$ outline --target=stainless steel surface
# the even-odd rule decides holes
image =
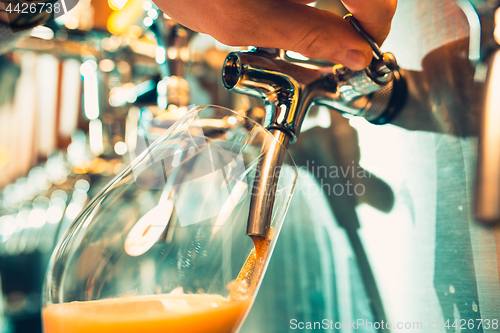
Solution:
[[[375,124],[384,124],[392,120],[406,101],[406,83],[399,70],[395,70],[391,74],[392,79],[382,85],[375,82],[367,75],[354,73],[345,79],[341,70],[338,74],[338,90],[335,92],[330,91],[327,87],[314,87],[314,104],[325,106],[344,113],[362,117]]]
[[[488,223],[500,223],[500,118],[500,50],[496,50],[489,58],[488,73],[486,83],[482,119],[480,124],[479,153],[477,182],[476,205],[476,216],[478,220]]]
[[[277,185],[285,151],[282,147],[286,147],[290,139],[290,137],[281,131],[274,129],[273,134],[277,141],[267,142],[264,143],[266,153],[259,162],[252,190],[252,195],[250,205],[250,211],[248,219],[246,234],[249,236],[267,236],[271,222],[276,190]]]
[[[315,104],[328,106],[342,112],[363,116],[374,122],[384,122],[393,115],[402,104],[404,83],[396,68],[394,57],[383,55],[375,42],[371,41],[374,52],[372,65],[364,71],[352,71],[342,66],[326,67],[315,66],[308,63],[297,63],[287,58],[284,50],[272,49],[256,49],[245,52],[233,52],[228,55],[223,66],[222,76],[225,87],[231,91],[262,98],[266,106],[265,127],[273,131],[285,146],[296,141],[306,112]],[[257,236],[266,236],[269,228],[274,200],[274,191],[279,176],[277,172],[281,167],[281,152],[271,147],[259,164],[259,175],[252,189],[252,200],[246,235]],[[345,16],[367,39],[372,40],[352,16]]]
[[[467,0],[457,0],[456,3],[464,13],[467,19],[469,26],[469,59],[474,63],[478,62],[481,58],[481,24],[479,16],[471,1]]]
[[[383,53],[378,44],[374,40],[363,28],[360,23],[356,20],[352,14],[348,14],[344,16],[344,17],[369,44],[371,46],[373,53],[373,60],[369,67],[369,73],[372,78],[380,82],[387,82],[390,78],[390,73],[397,68],[397,64],[394,56],[390,53]]]
[[[498,13],[500,5],[497,1],[495,10],[486,11],[480,8],[480,16],[476,12],[476,16],[484,25],[482,37],[483,53],[483,58],[476,66],[475,80],[484,85],[483,101],[479,129],[479,146],[477,172],[475,213],[476,219],[487,224],[492,225],[500,223],[500,137],[498,129],[500,122],[500,101],[498,92],[500,88],[500,54],[498,30],[500,25],[498,21]],[[466,16],[470,22],[474,22],[472,10],[467,10],[470,14]],[[471,38],[470,48],[475,50],[472,44],[473,39],[476,43],[479,38]],[[473,28],[471,23],[471,32],[481,29]],[[494,6],[496,2],[492,2],[489,6]],[[462,7],[468,8],[464,4]]]
[[[266,107],[266,114],[264,126],[269,129],[277,129],[292,137],[292,142],[296,140],[305,111],[310,104],[310,100],[306,103],[301,92],[303,88],[302,84],[307,84],[319,77],[319,73],[304,66],[297,66],[285,60],[285,51],[276,49],[255,49],[247,52],[233,52],[228,55],[224,64],[222,76],[224,85],[228,90],[263,99]]]
[[[380,76],[376,75],[369,69],[357,72],[341,66],[328,66],[294,61],[286,56],[284,50],[268,49],[255,49],[245,52],[233,52],[228,55],[223,66],[223,81],[226,88],[232,91],[256,97],[262,98],[266,106],[266,115],[264,126],[270,129],[278,129],[290,135],[292,143],[296,141],[301,125],[306,113],[312,105],[316,104],[328,106],[341,112],[360,116],[376,114],[380,116],[369,120],[378,123],[387,122],[397,111],[402,105],[404,98],[404,81],[397,71]],[[381,95],[372,94],[392,82],[391,89],[397,93],[392,95],[388,103],[385,93]],[[383,114],[370,112],[371,108],[384,109]]]

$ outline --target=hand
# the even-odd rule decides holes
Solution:
[[[279,48],[298,52],[309,58],[320,58],[342,64],[354,70],[360,70],[368,66],[372,58],[372,50],[366,41],[351,27],[349,23],[333,13],[305,5],[311,0],[154,0],[159,8],[179,23],[195,31],[208,34],[224,44],[235,46],[251,46]],[[342,0],[346,7],[380,45],[389,33],[392,18],[395,12],[397,0]]]

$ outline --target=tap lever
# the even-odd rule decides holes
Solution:
[[[359,22],[353,15],[349,13],[349,14],[345,15],[343,18],[349,22],[356,30],[370,45],[377,60],[382,59],[383,57],[383,53],[378,45],[374,40],[364,29]]]
[[[368,42],[372,49],[373,53],[373,59],[368,69],[375,75],[374,79],[379,79],[387,76],[397,69],[397,63],[395,58],[393,54],[389,52],[383,53],[378,45],[375,41],[363,28],[357,19],[351,14],[344,15],[344,19],[348,21],[363,38]]]
[[[389,122],[404,104],[406,87],[398,69],[381,74],[375,74],[373,68],[360,71],[353,71],[340,65],[331,67],[296,62],[287,58],[284,50],[255,48],[251,50],[231,52],[226,58],[222,70],[223,85],[231,91],[261,98],[265,105],[266,113],[263,125],[271,131],[276,140],[259,162],[258,169],[253,186],[246,235],[266,237],[272,218],[273,204],[275,199],[274,194],[279,177],[279,169],[282,163],[282,148],[297,140],[306,113],[312,105],[320,105],[329,107],[346,114],[363,117],[372,123],[381,124]],[[384,62],[385,54],[377,62]]]

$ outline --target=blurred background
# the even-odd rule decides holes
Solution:
[[[67,14],[34,29],[9,52],[0,57],[0,274],[2,288],[0,292],[0,332],[41,332],[40,313],[40,292],[48,260],[55,245],[68,226],[91,198],[130,162],[137,132],[160,133],[186,112],[188,105],[216,104],[228,105],[232,98],[221,85],[219,74],[227,48],[207,36],[197,35],[165,17],[151,1],[98,1],[82,0]],[[155,125],[150,120],[161,115],[167,115]]]

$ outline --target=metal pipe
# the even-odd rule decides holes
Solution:
[[[489,224],[500,223],[500,133],[499,129],[500,123],[500,83],[500,50],[496,50],[490,57],[489,66],[485,89],[485,98],[483,108],[483,114],[480,126],[477,184],[476,193],[476,219]]]
[[[397,67],[394,57],[390,54],[381,52],[377,45],[352,16],[345,17],[357,28],[370,43],[374,50],[374,57],[369,67],[362,71],[353,71],[340,65],[322,65],[297,61],[289,58],[284,50],[274,49],[255,49],[248,51],[232,52],[227,56],[223,66],[222,74],[223,84],[228,90],[260,98],[264,101],[266,108],[264,126],[271,131],[277,140],[269,147],[259,164],[253,188],[247,231],[248,236],[266,236],[271,223],[275,192],[283,157],[283,146],[296,141],[303,121],[308,110],[314,104],[325,105],[341,112],[364,117],[369,121],[378,124],[389,122],[404,104],[406,87]]]
[[[388,122],[403,105],[406,87],[400,73],[396,70],[376,76],[372,70],[353,71],[341,66],[328,67],[291,61],[283,50],[271,49],[255,49],[247,52],[233,52],[228,55],[223,66],[222,75],[224,85],[228,90],[264,99],[266,107],[265,127],[272,131],[277,140],[272,146],[267,147],[267,152],[258,165],[258,172],[254,183],[247,231],[247,235],[256,236],[266,236],[271,222],[275,191],[283,156],[281,147],[296,141],[306,113],[313,104],[324,105],[344,113],[364,117],[373,123],[380,124]]]
[[[286,147],[291,137],[283,132],[277,129],[272,131],[275,139],[270,142],[266,142],[265,150],[266,152],[258,164],[253,187],[246,233],[249,236],[267,236],[272,219],[272,215],[278,181],[285,151],[284,147]]]

